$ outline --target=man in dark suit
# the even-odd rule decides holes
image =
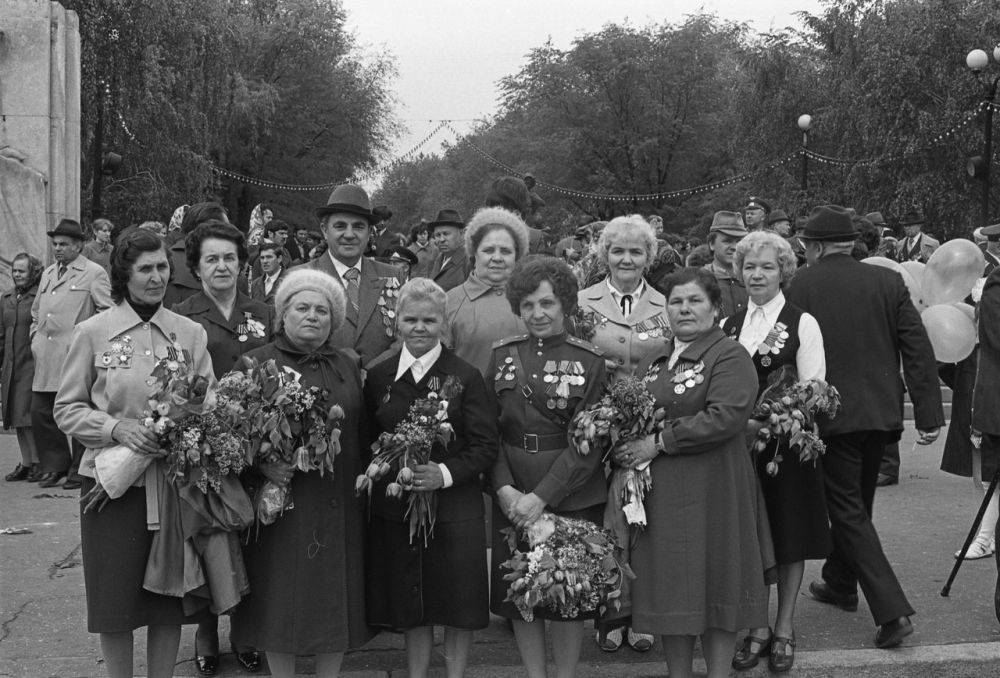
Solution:
[[[292,260],[287,250],[278,243],[265,240],[259,248],[258,259],[261,269],[261,275],[255,278],[251,282],[249,295],[251,299],[269,304],[273,307],[275,295],[280,284],[287,272],[288,267]]]
[[[344,286],[347,299],[346,320],[333,334],[334,346],[353,349],[359,354],[364,365],[388,349],[395,338],[395,302],[400,284],[397,268],[363,256],[368,247],[372,224],[375,220],[367,193],[359,186],[347,184],[334,188],[326,205],[315,210],[329,249],[326,253],[300,267],[323,271],[334,277]]]
[[[440,286],[445,292],[464,283],[470,273],[469,254],[465,252],[463,240],[463,231],[465,224],[458,212],[450,209],[439,210],[437,217],[427,225],[431,237],[440,252],[432,265],[429,277]]]
[[[389,227],[388,222],[392,216],[392,212],[384,205],[380,205],[373,208],[372,213],[375,220],[372,225],[370,238],[366,249],[365,256],[374,258],[381,257],[386,250],[395,244],[397,234]]]
[[[840,391],[843,406],[836,418],[820,421],[820,432],[828,448],[822,462],[834,547],[822,570],[822,580],[809,585],[815,599],[853,611],[857,606],[857,587],[859,583],[878,627],[874,643],[881,648],[894,647],[913,631],[909,616],[914,614],[883,550],[871,519],[876,481],[885,446],[899,439],[903,426],[903,384],[897,368],[900,363],[912,401],[919,445],[934,442],[944,421],[939,382],[930,341],[901,276],[894,271],[857,262],[850,255],[856,235],[848,209],[830,205],[814,208],[802,235],[809,265],[796,273],[787,295],[789,302],[816,317],[824,336],[828,381]]]

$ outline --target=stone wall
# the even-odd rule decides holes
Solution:
[[[9,265],[14,255],[23,250],[40,257],[47,263],[51,260],[46,233],[62,218],[80,219],[80,43],[78,18],[75,12],[65,10],[59,3],[46,0],[0,0],[0,290],[10,289]]]

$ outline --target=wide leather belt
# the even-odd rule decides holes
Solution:
[[[521,448],[527,453],[532,454],[553,450],[557,450],[566,448],[568,444],[567,434],[551,434],[547,435],[523,434],[519,436],[511,433],[504,435],[504,441],[509,445]]]

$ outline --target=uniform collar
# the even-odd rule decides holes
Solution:
[[[529,344],[533,349],[537,348],[545,350],[554,348],[565,343],[568,335],[565,329],[563,332],[544,338],[539,338],[529,335]]]

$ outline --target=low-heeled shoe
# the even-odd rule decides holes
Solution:
[[[232,646],[232,650],[238,662],[245,671],[253,673],[260,670],[262,664],[259,651],[255,650],[251,650],[244,652],[239,652]]]
[[[66,476],[66,471],[61,472],[50,472],[43,474],[39,480],[39,487],[44,488],[50,488],[58,486],[62,478]]]
[[[855,593],[848,594],[840,593],[834,590],[827,584],[821,581],[812,581],[809,586],[809,590],[814,599],[820,602],[837,606],[846,611],[853,612],[857,610],[858,604],[858,595]]]
[[[199,674],[205,676],[213,676],[218,672],[219,658],[217,655],[195,655],[195,664]]]
[[[765,639],[759,638],[750,634],[745,637],[742,642],[737,648],[732,661],[732,667],[736,670],[747,670],[757,666],[761,657],[767,656],[771,650],[771,645],[773,641],[773,632],[769,631],[769,636]],[[751,648],[751,643],[757,643],[759,646],[758,652],[754,652]]]
[[[901,617],[880,626],[875,635],[875,644],[877,648],[886,649],[898,646],[905,637],[913,633],[913,627],[908,617]]]
[[[25,480],[29,475],[30,471],[29,467],[19,463],[14,470],[6,475],[4,479],[8,482],[15,482]]]
[[[793,631],[790,637],[773,636],[770,655],[768,659],[769,668],[772,672],[779,673],[787,672],[791,669],[794,663],[795,636]]]

